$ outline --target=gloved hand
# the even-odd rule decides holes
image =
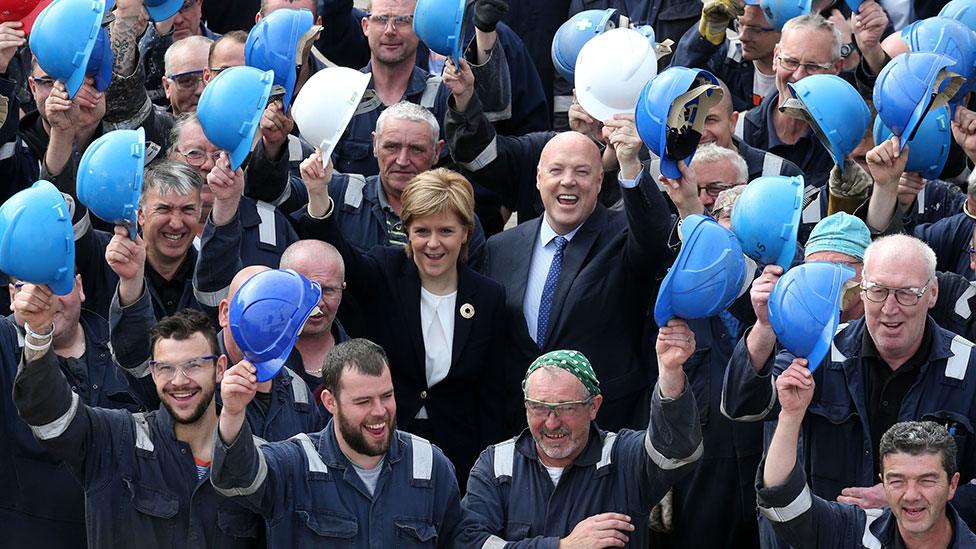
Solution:
[[[473,21],[476,28],[484,32],[494,32],[497,24],[509,10],[509,3],[505,0],[476,0],[474,7],[474,14]]]
[[[650,529],[654,531],[666,534],[672,532],[673,518],[673,490],[669,490],[657,505],[653,507],[650,514],[648,524]]]
[[[744,14],[745,0],[704,0],[702,13],[699,26],[699,33],[714,45],[720,45],[725,39],[725,32],[734,18]]]
[[[843,174],[836,164],[831,171],[828,182],[829,194],[828,215],[841,211],[852,213],[868,198],[874,181],[870,174],[850,159],[845,159]]]

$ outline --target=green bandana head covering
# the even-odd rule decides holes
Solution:
[[[591,396],[600,394],[599,382],[589,361],[581,352],[572,350],[554,350],[539,357],[529,366],[524,379],[525,383],[533,372],[544,366],[555,366],[566,370],[575,376],[586,388]]]

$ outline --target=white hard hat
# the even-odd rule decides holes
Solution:
[[[619,28],[608,31],[589,40],[580,51],[575,68],[576,97],[585,111],[597,120],[608,120],[618,113],[634,113],[638,98],[644,85],[657,74],[657,58],[653,32],[649,27],[642,27],[640,31],[632,28]]]
[[[347,67],[329,67],[314,73],[302,87],[293,104],[291,112],[302,137],[311,144],[322,150],[323,160],[327,163],[332,152],[360,103],[370,80],[370,75]]]

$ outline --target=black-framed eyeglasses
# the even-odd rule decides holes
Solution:
[[[861,286],[862,292],[868,300],[877,303],[884,303],[887,299],[889,294],[893,293],[897,302],[903,306],[909,307],[918,304],[920,300],[930,287],[931,278],[926,281],[925,286],[919,287],[897,288],[891,288],[872,282],[861,282]]]
[[[199,167],[206,163],[206,161],[209,157],[215,164],[220,157],[220,151],[217,151],[210,153],[197,149],[192,149],[186,152],[176,151],[182,156],[183,156],[187,163],[195,167]]]
[[[152,370],[154,375],[161,380],[170,380],[175,378],[179,372],[188,378],[194,378],[203,372],[208,366],[207,362],[211,362],[215,366],[218,355],[211,354],[192,359],[180,364],[174,364],[152,360],[149,361],[149,365]]]
[[[773,32],[778,32],[776,28],[768,27],[764,27],[753,25],[748,25],[740,23],[738,19],[734,19],[733,22],[734,29],[740,36],[747,33],[762,34]]]
[[[723,182],[712,182],[699,186],[699,191],[705,190],[710,197],[717,198],[722,191],[728,190],[741,184],[739,183],[731,184]]]
[[[592,397],[582,400],[553,403],[526,398],[524,400],[526,409],[534,418],[547,418],[550,414],[554,414],[558,419],[562,414],[575,415],[582,411],[585,407],[592,403]]]
[[[31,79],[36,86],[42,88],[52,88],[56,80],[57,79],[47,76],[42,77],[31,77]]]
[[[780,67],[788,71],[794,72],[802,67],[807,74],[818,74],[827,72],[832,70],[834,66],[834,62],[826,63],[805,63],[791,57],[786,57],[781,54],[777,56]]]
[[[208,67],[210,74],[214,77],[219,74],[223,71],[233,67]]]
[[[414,15],[385,15],[371,14],[369,17],[369,21],[385,28],[388,24],[392,24],[393,31],[399,27],[405,28],[413,25]]]
[[[202,83],[203,75],[204,70],[200,69],[171,75],[166,75],[166,78],[175,84],[181,90],[194,89]]]

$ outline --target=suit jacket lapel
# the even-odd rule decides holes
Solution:
[[[416,363],[421,368],[420,379],[426,379],[426,355],[421,324],[420,303],[420,289],[421,285],[416,266],[412,259],[405,259],[398,280],[401,314],[405,321],[403,326],[407,332],[406,336],[411,340],[414,348]]]
[[[452,352],[451,369],[456,364],[465,345],[478,312],[475,301],[477,290],[471,271],[466,268],[458,267],[458,287],[454,315],[454,331],[452,339]],[[460,314],[460,309],[466,305],[474,307],[474,316],[466,318]]]
[[[536,240],[543,220],[543,215],[525,224],[531,227],[518,233],[518,240],[512,246],[510,250],[510,267],[514,282],[512,294],[517,297],[518,311],[522,310],[521,305],[524,301],[528,277]],[[524,325],[524,315],[522,319]]]
[[[604,226],[604,219],[607,215],[605,207],[598,204],[597,207],[565,248],[562,266],[554,294],[547,327],[545,339],[540,347],[545,348],[550,336],[558,322],[561,312],[571,288],[584,263],[600,233],[600,229]]]

